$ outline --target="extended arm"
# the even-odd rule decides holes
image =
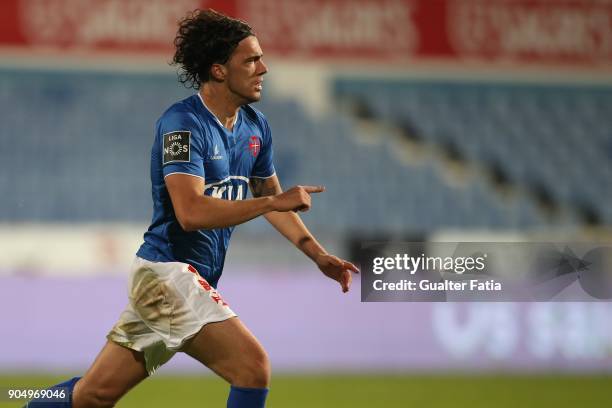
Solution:
[[[245,200],[225,200],[204,195],[204,179],[183,174],[171,174],[166,177],[165,181],[177,219],[183,229],[187,231],[193,231],[201,229],[223,228],[240,224],[271,211],[278,211],[282,212],[296,210],[305,211],[310,208],[310,193],[317,192],[319,188],[308,186],[299,187],[294,191],[275,196],[268,196]]]
[[[263,216],[285,237],[307,256],[316,263],[320,270],[327,276],[339,282],[344,292],[348,292],[352,279],[351,271],[358,272],[358,268],[351,263],[329,254],[320,244],[310,232],[304,224],[299,216],[295,211],[286,212],[270,211]],[[274,196],[278,196],[284,194],[276,175],[265,179],[255,178],[250,178],[250,185],[254,197],[259,198]]]

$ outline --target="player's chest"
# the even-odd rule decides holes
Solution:
[[[210,181],[218,181],[230,176],[242,176],[249,177],[254,166],[261,149],[261,136],[253,132],[239,132],[235,134],[231,134],[227,133],[223,134],[215,132],[206,145],[203,159],[205,176],[207,183]]]

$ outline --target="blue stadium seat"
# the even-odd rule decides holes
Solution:
[[[534,183],[542,183],[562,205],[571,205],[577,198],[586,199],[593,204],[606,224],[612,223],[609,213],[609,193],[612,180],[612,87],[576,85],[549,85],[453,82],[430,82],[399,80],[352,79],[336,79],[334,86],[335,94],[345,99],[351,98],[367,101],[375,111],[386,110],[382,118],[399,124],[410,121],[413,128],[421,132],[421,140],[440,145],[454,145],[470,161],[483,166],[499,166],[518,187],[526,187]],[[374,86],[379,92],[365,92]],[[397,101],[394,107],[389,107],[389,101]]]

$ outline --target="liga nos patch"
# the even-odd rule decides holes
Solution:
[[[174,162],[190,162],[190,139],[191,131],[173,131],[163,135],[163,165]]]

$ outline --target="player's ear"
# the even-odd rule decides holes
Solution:
[[[227,73],[226,67],[224,65],[220,64],[213,64],[211,67],[211,79],[221,82],[225,80]]]

